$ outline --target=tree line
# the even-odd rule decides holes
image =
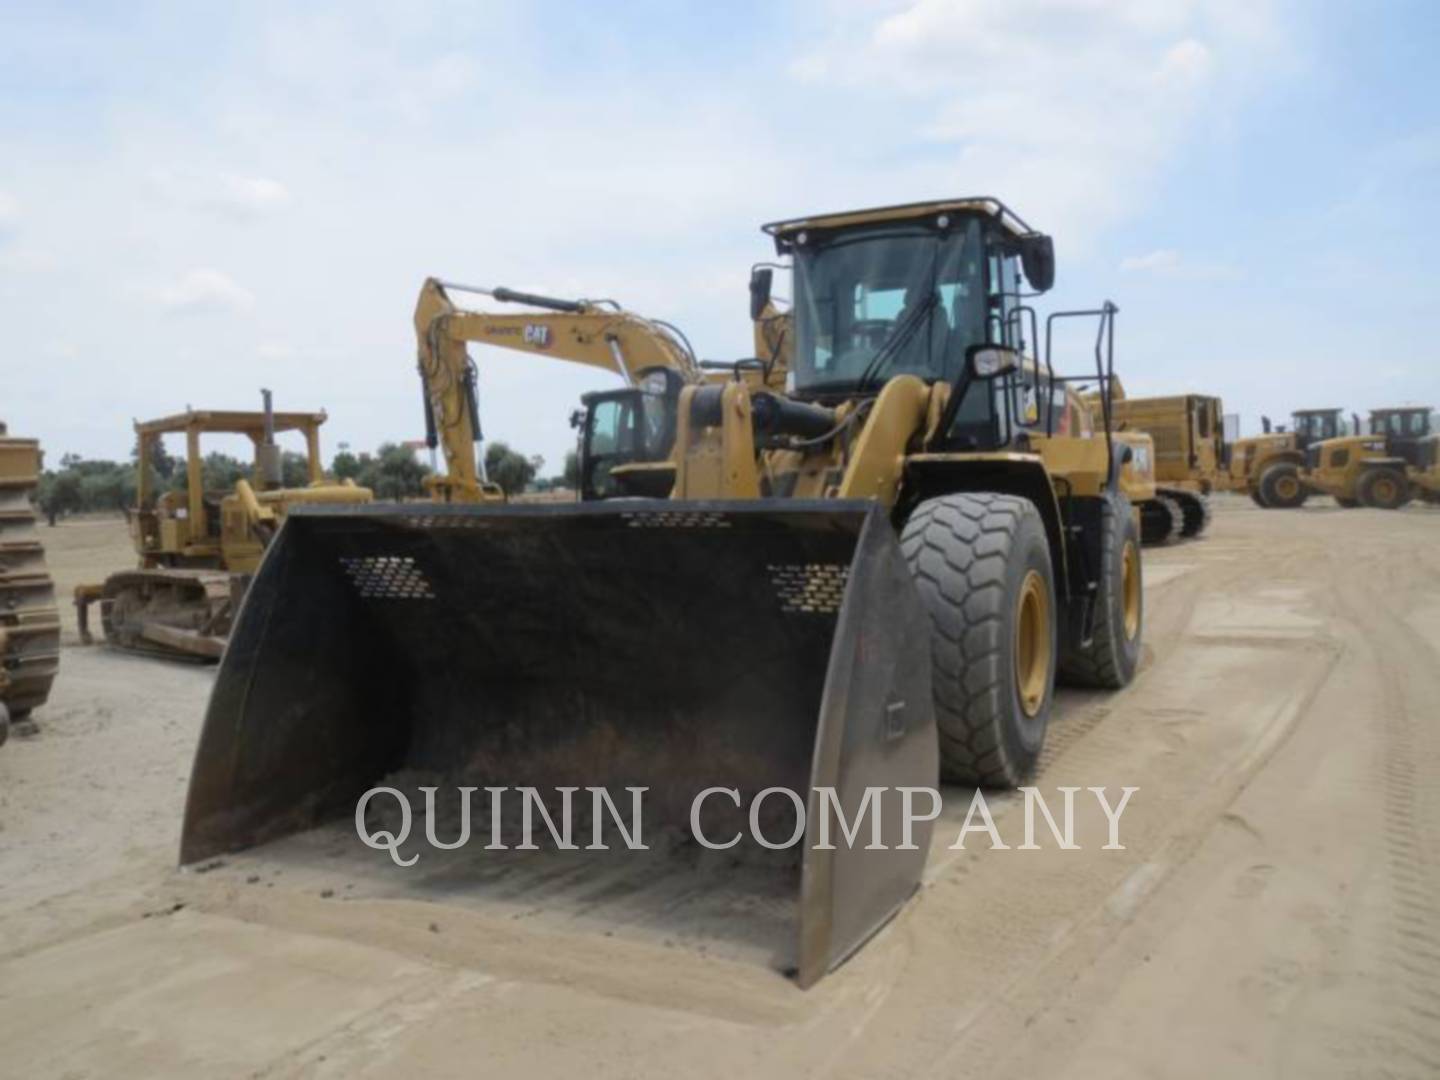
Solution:
[[[136,505],[138,486],[138,448],[127,462],[100,459],[90,460],[72,453],[62,456],[59,469],[43,471],[34,500],[51,524],[69,513],[123,511]],[[344,443],[331,461],[326,477],[336,481],[348,479],[373,491],[376,500],[393,501],[422,497],[425,493],[424,480],[433,470],[407,445],[386,441],[373,452],[354,453]],[[523,455],[502,441],[486,444],[485,459],[488,477],[511,495],[531,490],[547,490],[578,486],[578,469],[573,451],[567,455],[564,474],[542,478],[543,457]],[[205,491],[232,491],[237,479],[252,477],[253,464],[224,453],[210,452],[201,461],[202,481]],[[150,456],[150,490],[156,494],[187,489],[185,460],[168,453],[162,445]],[[304,487],[310,482],[305,454],[285,450],[282,454],[283,484],[287,487]]]

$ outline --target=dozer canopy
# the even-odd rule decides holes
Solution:
[[[799,911],[794,962],[802,986],[814,982],[879,929],[917,887],[928,847],[929,825],[916,821],[909,849],[902,847],[901,787],[936,787],[938,771],[928,656],[929,626],[885,512],[871,502],[681,502],[511,506],[296,507],[277,534],[242,605],[214,687],[190,783],[180,861],[189,863],[353,816],[364,792],[406,769],[439,775],[454,786],[608,789],[618,806],[631,804],[625,789],[643,786],[644,827],[689,835],[697,796],[711,788],[735,789],[740,798],[708,797],[696,819],[708,838],[723,843],[745,830],[751,802],[766,788],[789,788],[806,806],[803,841],[789,855]],[[849,823],[860,817],[868,788],[877,788],[884,850],[872,850],[868,820],[849,844],[831,817],[830,848],[816,848],[828,788]],[[764,799],[764,835],[782,841],[798,827],[794,801]]]

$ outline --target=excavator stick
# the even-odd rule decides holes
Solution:
[[[697,821],[707,839],[721,843],[745,832],[752,800],[766,788],[787,787],[806,805],[803,840],[789,854],[799,908],[794,965],[800,985],[810,985],[860,946],[917,888],[928,845],[928,824],[915,822],[910,848],[902,847],[901,787],[936,787],[938,769],[928,656],[928,623],[884,511],[870,502],[822,501],[587,504],[297,507],[278,532],[243,602],[217,676],[192,772],[180,858],[187,864],[353,816],[362,793],[404,770],[440,775],[452,786],[606,789],[619,805],[630,806],[626,788],[643,787],[643,829],[689,833],[696,797],[715,787],[739,792],[702,800]],[[877,788],[884,849],[871,850],[870,822],[849,845],[830,820],[831,848],[817,846],[829,788],[849,822],[859,819],[868,788]],[[799,816],[788,796],[765,798],[758,820],[772,843],[792,836]]]

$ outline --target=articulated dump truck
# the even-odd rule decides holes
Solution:
[[[325,830],[368,867],[391,871],[388,859],[353,840],[360,799],[380,784],[457,798],[456,787],[539,790],[552,814],[577,790],[605,788],[622,807],[641,788],[643,834],[670,852],[668,864],[631,854],[489,851],[484,824],[467,855],[416,850],[422,861],[376,891],[458,903],[521,898],[528,914],[573,902],[576,925],[605,911],[620,934],[648,921],[683,939],[683,913],[753,883],[718,919],[720,938],[775,924],[765,955],[807,987],[844,960],[900,909],[920,885],[934,816],[923,791],[942,783],[1011,788],[1035,773],[1058,681],[1118,690],[1134,676],[1143,632],[1139,522],[1125,490],[1137,480],[1130,445],[1111,437],[1108,406],[1095,424],[1067,378],[1027,346],[1040,338],[1025,297],[1052,285],[1053,245],[997,200],[975,198],[820,216],[766,226],[795,275],[788,392],[780,393],[749,358],[713,379],[685,380],[644,401],[651,373],[617,355],[649,428],[649,461],[628,455],[615,469],[669,495],[546,505],[444,504],[294,507],[271,543],[232,630],[198,745],[183,829],[182,864],[266,843],[314,854]],[[430,287],[431,315],[416,321],[427,406],[444,433],[474,411],[463,342],[475,327]],[[1094,363],[1072,379],[1105,389],[1113,375],[1113,304],[1054,316],[1098,323]],[[752,279],[752,317],[770,305],[768,276]],[[581,425],[584,440],[613,439],[598,412]],[[860,833],[846,842],[834,806]]]
[[[47,700],[59,667],[60,627],[52,577],[48,573],[30,499],[40,479],[41,453],[37,440],[8,436],[5,425],[0,422],[0,744],[7,740],[12,722],[22,720]]]

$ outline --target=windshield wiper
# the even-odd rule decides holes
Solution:
[[[937,293],[932,289],[923,301],[914,308],[907,318],[894,328],[871,359],[857,381],[857,388],[862,391],[870,388],[912,336],[923,318],[927,318],[937,301]]]

